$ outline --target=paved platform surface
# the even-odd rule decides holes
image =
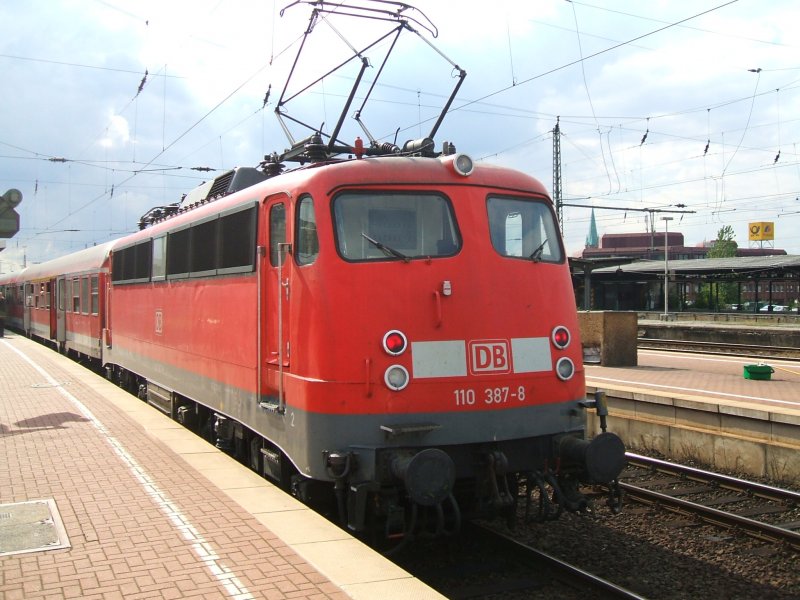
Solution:
[[[743,404],[774,412],[788,412],[800,415],[800,361],[769,360],[726,355],[693,354],[639,349],[638,354],[638,365],[634,367],[609,367],[594,365],[586,365],[586,385],[601,388],[644,388],[651,394],[668,396],[679,395],[697,397],[708,402]],[[744,365],[756,364],[763,362],[774,369],[769,380],[744,379]]]
[[[255,598],[372,599],[443,598],[425,585],[157,411],[70,360],[19,335],[7,334],[0,344],[0,599],[13,600],[76,598],[92,600],[165,598],[244,599]],[[45,510],[28,525],[20,514]],[[27,536],[33,550],[19,552]]]

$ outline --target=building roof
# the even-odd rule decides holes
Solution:
[[[775,277],[775,271],[788,271],[800,276],[800,255],[774,255],[772,256],[754,256],[681,260],[669,260],[667,264],[670,273],[690,276],[735,274],[740,276],[757,277],[763,274],[764,277]],[[665,265],[664,261],[643,260],[612,267],[595,268],[592,275],[615,274],[663,275]]]

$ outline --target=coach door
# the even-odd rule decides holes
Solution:
[[[66,342],[66,305],[67,301],[66,294],[66,277],[58,277],[56,284],[56,295],[54,303],[56,316],[56,340],[60,345]]]
[[[31,283],[24,284],[23,305],[23,328],[26,335],[30,335],[31,325],[31,313],[33,302],[33,284]]]

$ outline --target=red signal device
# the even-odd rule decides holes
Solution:
[[[407,340],[405,335],[401,332],[397,330],[391,330],[384,335],[383,342],[384,351],[393,356],[397,356],[403,353],[407,347]]]
[[[553,344],[559,349],[566,349],[570,342],[570,334],[567,328],[562,326],[558,326],[553,330],[552,337]]]

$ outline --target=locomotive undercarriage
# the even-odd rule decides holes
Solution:
[[[618,437],[603,433],[590,443],[574,435],[553,436],[524,440],[517,440],[491,446],[414,449],[359,449],[349,452],[331,453],[326,456],[329,474],[336,482],[340,522],[354,532],[382,533],[385,540],[412,540],[421,536],[439,536],[457,533],[463,520],[505,518],[511,528],[517,522],[519,504],[524,502],[524,519],[535,521],[556,520],[563,511],[587,511],[590,502],[580,489],[581,483],[610,483],[612,488],[608,504],[619,507],[615,481],[624,461],[624,448]],[[358,481],[359,461],[373,452],[377,475],[371,480]]]
[[[417,538],[457,534],[463,520],[503,518],[512,526],[520,519],[542,521],[557,519],[563,511],[586,511],[590,503],[580,489],[581,483],[610,483],[609,505],[618,509],[620,498],[616,478],[624,465],[624,447],[618,437],[605,431],[590,441],[582,440],[582,432],[487,444],[421,448],[417,447],[357,447],[338,452],[324,452],[322,458],[332,483],[303,477],[280,449],[239,422],[119,367],[108,366],[105,371],[108,378],[179,422],[264,477],[359,536],[370,536],[369,541],[378,546],[392,544],[396,549]]]

